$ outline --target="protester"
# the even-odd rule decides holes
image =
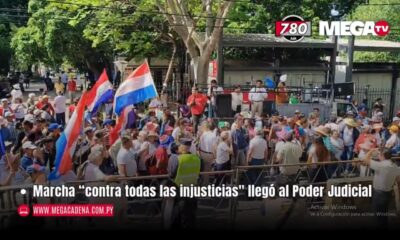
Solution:
[[[234,114],[237,114],[241,112],[242,110],[243,98],[243,94],[239,85],[237,87],[236,85],[234,92],[231,93],[232,99],[232,110]]]
[[[206,96],[199,92],[197,87],[193,87],[192,90],[192,95],[190,95],[187,101],[187,105],[190,107],[192,116],[192,122],[194,126],[194,132],[197,133],[199,123],[205,110],[206,105],[208,100]]]
[[[210,105],[208,117],[212,118],[213,117],[217,117],[217,112],[216,97],[218,94],[222,94],[223,92],[223,88],[217,85],[218,84],[216,80],[214,78],[211,82],[207,92],[207,95],[210,99]]]
[[[247,132],[243,127],[244,120],[242,115],[238,113],[235,117],[235,122],[232,126],[231,134],[234,157],[233,166],[242,166],[247,165],[246,157],[249,141],[249,137]]]
[[[266,99],[268,95],[266,89],[262,86],[263,82],[261,80],[257,80],[256,82],[256,86],[250,90],[249,95],[249,99],[251,103],[251,116],[253,117],[257,116],[261,116],[261,115],[263,111],[263,103],[265,99]]]
[[[376,149],[372,148],[367,154],[365,158],[364,164],[370,167],[374,171],[373,186],[373,200],[372,198],[373,205],[373,209],[376,214],[375,218],[377,219],[378,228],[386,228],[388,224],[388,214],[387,216],[390,201],[392,196],[393,186],[396,180],[400,175],[400,169],[397,165],[392,158],[391,149],[385,148],[380,152]],[[375,158],[375,160],[371,159]]]
[[[66,98],[64,97],[62,92],[60,91],[61,92],[57,92],[57,96],[54,99],[54,108],[56,116],[56,122],[61,125],[64,126],[65,126],[66,122],[66,117],[65,113],[67,108],[66,103]]]
[[[137,174],[136,154],[133,150],[133,145],[131,136],[128,134],[123,134],[121,137],[121,141],[122,145],[119,151],[117,156],[118,172],[120,176],[130,177],[138,175]]]
[[[267,161],[268,157],[268,148],[267,141],[263,138],[263,134],[264,134],[262,129],[257,129],[256,132],[256,136],[252,139],[250,140],[248,153],[247,154],[247,159],[248,165],[252,166],[257,165],[262,165]],[[261,169],[250,169],[252,170],[248,170],[248,175],[250,182],[250,184],[255,184],[259,185],[260,182],[257,180],[260,179],[259,173],[260,174],[261,173]]]

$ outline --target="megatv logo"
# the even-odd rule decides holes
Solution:
[[[376,22],[370,21],[334,21],[330,22],[326,21],[320,21],[319,26],[319,35],[330,36],[365,36],[369,35],[380,36],[385,36],[389,33],[390,29],[389,24],[384,20]]]

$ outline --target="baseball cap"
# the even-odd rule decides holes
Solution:
[[[4,116],[6,117],[10,117],[14,116],[14,114],[10,112],[6,112]]]
[[[51,132],[57,129],[61,129],[62,127],[63,126],[56,123],[53,123],[49,125],[48,130]]]
[[[30,141],[26,141],[28,142],[25,142],[22,146],[23,149],[36,149],[37,147]]]
[[[105,126],[112,125],[114,121],[111,119],[106,119],[105,121],[104,119],[103,126]]]

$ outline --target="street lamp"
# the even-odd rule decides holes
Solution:
[[[330,73],[331,78],[330,95],[330,99],[331,103],[333,103],[334,97],[334,86],[336,67],[337,48],[338,42],[338,38],[335,34],[335,36],[333,36],[333,40],[334,46],[333,51],[331,57],[331,75]],[[332,4],[332,7],[330,13],[331,17],[331,21],[335,20],[340,17],[340,13],[338,9],[336,4]]]

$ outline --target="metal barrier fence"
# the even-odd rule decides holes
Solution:
[[[304,185],[325,185],[328,179],[339,177],[344,178],[355,177],[355,173],[357,166],[362,162],[357,160],[345,161],[315,163],[283,164],[276,164],[253,166],[239,166],[231,170],[210,172],[202,172],[201,175],[199,185],[204,186],[210,184],[232,186],[247,185],[252,184],[256,186],[266,186],[272,184],[279,184],[278,178],[283,175],[277,173],[278,168],[297,168],[296,173],[293,177],[293,184]],[[198,199],[198,204],[197,219],[213,219],[217,218],[221,219],[231,226],[235,225],[237,213],[249,209],[241,208],[248,199],[246,190],[241,190],[238,197],[232,198],[214,198],[206,197]],[[123,209],[128,210],[128,215],[129,223],[153,223],[162,225],[162,214],[163,198],[159,197],[152,198],[135,198],[121,199],[115,206],[128,205]],[[17,207],[21,204],[31,204],[39,202],[44,199],[33,198],[32,185],[25,185],[23,186],[13,186],[0,188],[0,228],[7,226],[7,220],[11,214],[16,214]],[[165,185],[169,179],[168,175],[161,175],[159,176],[150,176],[123,178],[118,179],[118,181],[110,184],[137,186],[141,185],[158,187],[162,184]],[[46,203],[87,203],[88,199],[82,198],[78,191],[75,199],[63,198],[54,198],[45,199]],[[106,184],[101,181],[77,181],[65,184],[69,186],[99,184]],[[323,204],[323,199],[316,203],[315,199],[309,199],[308,204]],[[20,189],[27,189],[27,195],[21,195]],[[344,174],[345,169],[352,165],[351,171]],[[210,182],[204,182],[204,176],[208,176]],[[370,175],[369,169],[365,169],[366,176]],[[262,200],[260,197],[252,200]]]

